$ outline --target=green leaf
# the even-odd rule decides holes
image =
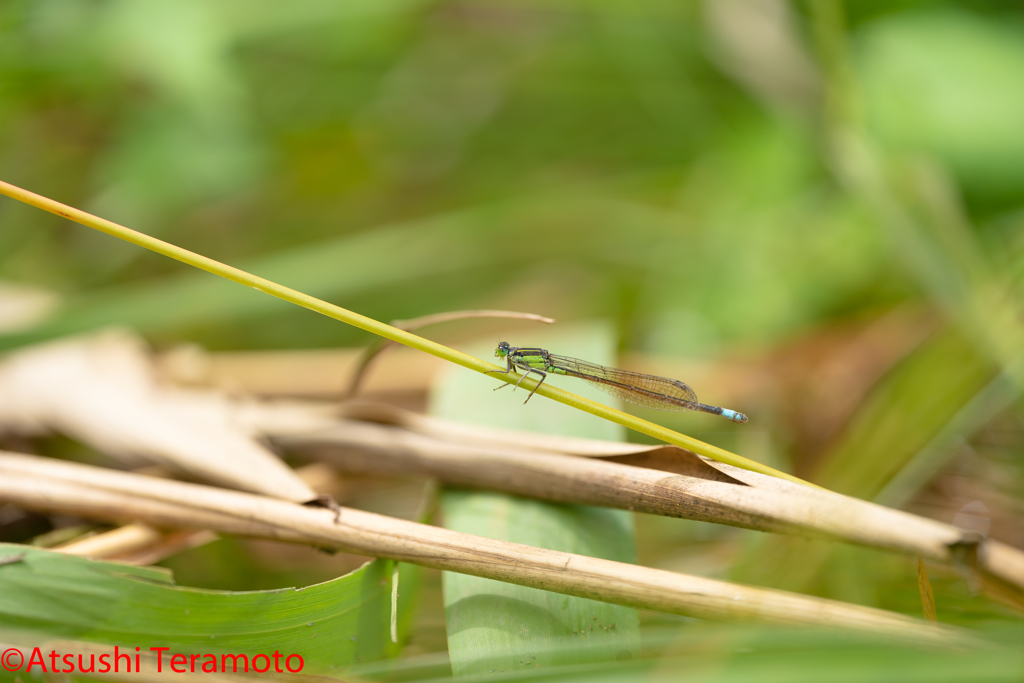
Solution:
[[[538,230],[551,230],[553,236],[546,244],[547,258],[580,257],[583,231],[590,251],[643,259],[643,244],[659,234],[663,219],[657,216],[639,216],[622,204],[587,204],[571,198],[554,201],[537,199],[500,203],[377,227],[371,231],[318,242],[231,265],[315,297],[352,306],[354,298],[399,288],[403,300],[417,294],[409,291],[410,284],[435,281],[449,275],[485,271],[493,281],[494,274],[522,262],[519,253],[493,247],[493,234],[507,232],[522,224],[536,225]],[[201,326],[256,320],[295,311],[292,305],[230,281],[184,267],[174,275],[70,296],[52,318],[27,331],[0,336],[0,350],[116,324],[128,326],[144,334],[168,334]],[[637,237],[623,245],[615,234],[627,224]],[[569,227],[560,233],[554,228],[563,224]]]
[[[866,114],[872,130],[880,138],[896,147],[928,152],[950,165],[970,191],[983,195],[1017,195],[1024,186],[1024,168],[1019,162],[1024,150],[1024,140],[1019,134],[1024,108],[1024,29],[1020,22],[985,17],[967,11],[936,8],[929,12],[899,13],[867,25],[857,40]]]
[[[462,241],[467,227],[467,215],[446,215],[435,219],[377,229],[372,232],[318,243],[239,265],[242,269],[319,298],[341,298],[465,267],[459,251],[439,246]],[[1,348],[87,331],[117,322],[149,334],[159,333],[218,320],[245,320],[289,310],[290,304],[207,273],[184,268],[182,273],[149,284],[89,293],[70,301],[51,321],[23,334],[0,337]],[[390,256],[383,267],[376,257],[384,252]]]
[[[277,651],[302,655],[304,674],[339,673],[359,661],[371,661],[395,654],[397,647],[390,642],[391,584],[392,561],[375,560],[342,577],[309,587],[247,592],[217,591],[174,586],[167,571],[98,561],[12,544],[0,544],[0,560],[24,555],[22,560],[0,565],[0,641],[30,646],[54,639],[81,640],[133,648],[170,647],[172,652],[255,654]]]
[[[828,489],[870,501],[919,454],[991,380],[996,371],[990,360],[980,355],[971,341],[955,328],[948,328],[923,344],[899,364],[874,388],[835,444],[823,457],[818,468],[808,479]],[[732,573],[734,580],[799,591],[806,590],[817,578],[829,576],[828,562],[839,551],[835,543],[775,535],[756,540]],[[851,571],[844,578],[842,600],[860,590],[871,595],[874,578],[870,571]],[[873,550],[858,554],[875,568],[884,560],[881,551]],[[915,483],[922,488],[930,480],[922,478]],[[914,490],[905,481],[902,486],[907,491]]]
[[[630,659],[639,655],[639,624],[636,610],[465,575],[444,573],[444,590],[450,658],[455,675],[538,669],[550,666]],[[625,512],[585,506],[558,505],[489,492],[446,491],[441,499],[445,527],[467,533],[624,562],[636,562],[632,516]],[[440,383],[433,398],[433,414],[465,422],[597,438],[622,439],[622,428],[537,396],[524,406],[524,390],[492,392],[499,381],[458,369]],[[614,363],[612,335],[607,325],[593,325],[532,333],[529,338],[509,341],[515,345],[542,345],[556,352],[602,363]],[[609,397],[567,377],[547,380],[602,401]],[[493,354],[494,344],[477,346],[469,352],[484,356]]]
[[[975,344],[953,327],[925,343],[898,366],[872,393],[850,423],[844,436],[824,458],[812,481],[831,490],[870,500],[939,433],[968,402],[978,394],[995,375],[996,369],[990,361],[978,353]]]

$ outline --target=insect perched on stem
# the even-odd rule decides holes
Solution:
[[[506,359],[507,369],[503,371],[489,371],[495,374],[508,374],[517,369],[525,371],[515,388],[531,373],[539,375],[540,379],[524,403],[530,399],[550,373],[580,378],[604,392],[634,404],[661,410],[676,411],[694,410],[719,415],[737,423],[745,423],[748,416],[732,410],[700,403],[692,389],[683,382],[668,378],[607,367],[574,358],[553,354],[543,348],[512,347],[506,342],[499,342],[494,356]]]

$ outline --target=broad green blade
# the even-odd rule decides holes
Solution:
[[[824,456],[818,470],[807,479],[831,490],[870,501],[938,435],[947,427],[959,411],[984,389],[997,370],[958,330],[947,329],[923,344],[889,373],[868,396],[834,447]],[[735,580],[803,592],[818,579],[830,575],[827,562],[836,557],[837,547],[834,543],[774,535],[753,546],[731,576]],[[848,574],[840,585],[844,594],[828,594],[839,599],[855,599],[859,590],[873,596],[873,574],[870,570],[858,571],[849,564],[859,559],[875,568],[884,560],[880,550],[845,549]],[[917,487],[928,485],[930,475],[917,480]],[[930,474],[943,464],[937,459],[932,462]]]
[[[438,246],[470,240],[469,227],[481,217],[470,213],[445,215],[436,218],[380,228],[370,232],[317,243],[238,265],[240,268],[311,295],[327,299],[344,299],[379,288],[464,268],[469,260],[486,259],[488,253],[478,244],[468,247],[468,254]],[[115,323],[127,325],[146,334],[161,333],[220,320],[244,320],[286,311],[292,305],[213,275],[183,266],[178,273],[152,283],[88,293],[68,302],[53,319],[25,333],[0,337],[0,349],[90,330]],[[376,256],[389,254],[384,264]]]
[[[850,423],[844,436],[824,458],[811,480],[831,490],[870,500],[940,432],[966,404],[992,380],[997,370],[993,363],[978,352],[974,343],[954,328],[949,328],[924,344],[907,358],[875,389]]]
[[[511,671],[488,673],[486,681],[582,683],[815,683],[838,680],[847,683],[871,683],[878,681],[965,683],[1018,683],[1024,662],[1024,655],[1016,645],[1024,636],[1024,629],[1004,623],[994,633],[1002,644],[983,649],[917,648],[898,642],[884,642],[848,632],[791,628],[777,626],[699,623],[657,627],[644,625],[644,657],[628,661],[602,662],[563,667],[556,670]],[[439,683],[450,678],[440,676],[436,656],[423,656],[398,659],[406,667],[388,669],[386,676],[379,674],[380,666],[391,665],[394,659],[374,667],[359,667],[359,672],[372,679],[397,683],[407,681]]]
[[[245,592],[216,591],[174,586],[166,571],[91,560],[15,544],[0,544],[0,562],[9,557],[9,563],[0,565],[0,642],[31,647],[53,639],[87,641],[131,648],[170,647],[172,652],[254,654],[265,652],[298,653],[304,660],[303,674],[338,674],[353,664],[383,658],[398,652],[390,639],[392,561],[375,560],[338,579],[303,588]],[[13,680],[12,672],[2,671],[0,680]]]
[[[522,260],[518,252],[493,248],[492,236],[524,224],[586,226],[587,248],[597,253],[613,250],[621,255],[623,247],[614,237],[616,231],[628,226],[639,245],[661,232],[658,220],[643,220],[620,205],[580,203],[570,198],[556,202],[527,200],[434,215],[421,219],[381,226],[370,231],[321,241],[261,258],[229,264],[310,295],[351,307],[355,298],[399,289],[404,306],[418,294],[409,288],[410,283],[427,283],[458,273],[464,282],[468,272],[485,272],[492,281],[496,272],[517,266]],[[206,326],[263,319],[293,311],[293,305],[238,284],[182,265],[173,275],[146,282],[126,284],[71,296],[51,318],[31,329],[12,334],[0,334],[0,350],[116,324],[128,326],[146,335],[178,333]],[[545,247],[548,259],[567,254],[580,258],[580,228],[563,232],[553,231]],[[89,231],[83,225],[74,230]]]
[[[451,663],[456,676],[519,670],[531,671],[552,666],[628,659],[639,656],[639,617],[634,609],[459,574],[445,573],[443,582]],[[558,505],[490,492],[446,491],[442,497],[442,511],[446,528],[493,538],[631,563],[636,561],[631,513],[587,506]],[[439,384],[433,397],[433,414],[450,419],[508,428],[608,439],[622,439],[622,428],[536,395],[525,406],[526,390],[493,390],[501,381],[456,368]],[[536,345],[613,365],[612,332],[604,324],[575,327],[563,326],[558,332],[538,329],[527,338],[507,340],[515,344]],[[583,382],[564,377],[549,378],[552,383],[599,400],[612,400]],[[481,357],[493,356],[495,343],[482,344],[467,350]]]

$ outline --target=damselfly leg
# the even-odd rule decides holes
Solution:
[[[487,374],[509,374],[517,370],[524,371],[518,382],[513,386],[513,391],[532,373],[540,374],[540,379],[527,398],[523,403],[526,404],[546,379],[547,375],[545,372],[514,360],[512,354],[505,356],[507,363],[507,368],[503,371],[487,371]],[[511,382],[507,382],[493,389],[493,391],[503,388]]]

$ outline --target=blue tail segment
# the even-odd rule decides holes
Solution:
[[[739,423],[746,423],[748,419],[746,415],[730,409],[722,409],[721,415],[726,418],[734,422]]]

